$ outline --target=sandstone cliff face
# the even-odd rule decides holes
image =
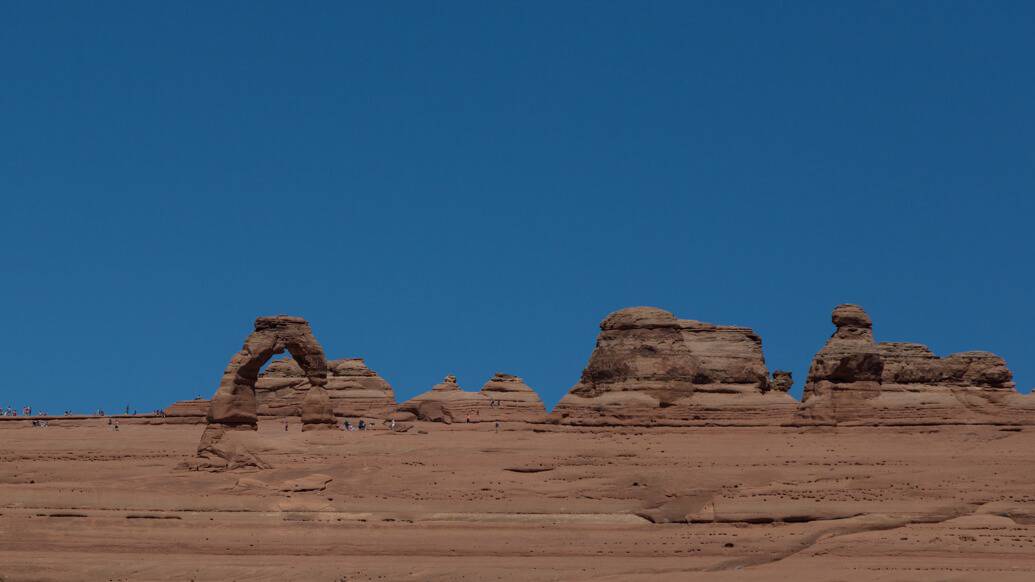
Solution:
[[[939,358],[922,344],[895,342],[875,343],[869,316],[857,305],[839,305],[831,316],[837,331],[814,358],[805,387],[802,408],[803,417],[814,422],[844,424],[892,424],[1015,423],[1031,416],[1032,402],[1015,391],[1011,373],[1002,357],[988,352],[965,352]]]
[[[457,384],[455,376],[450,375],[430,390],[399,405],[396,418],[402,420],[415,419],[448,423],[459,422],[514,422],[538,422],[545,418],[545,408],[537,393],[520,378],[511,374],[497,373],[483,387],[480,392],[465,391]]]
[[[791,420],[797,403],[783,390],[772,390],[759,336],[750,328],[717,325],[690,320],[680,320],[667,311],[652,307],[634,307],[613,312],[602,321],[595,348],[580,380],[559,403],[550,418],[555,422],[578,424],[652,424],[675,425],[736,424],[772,424]],[[782,389],[789,376],[778,384]]]

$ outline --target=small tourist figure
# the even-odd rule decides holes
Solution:
[[[361,430],[365,430],[366,428],[366,424],[364,419],[360,419],[358,425],[358,429]]]

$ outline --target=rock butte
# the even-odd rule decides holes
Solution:
[[[860,306],[846,304],[835,307],[832,316],[836,331],[813,360],[805,386],[802,407],[802,416],[823,423],[880,425],[925,424],[1023,424],[1032,422],[1035,405],[1031,396],[1024,396],[1016,392],[1011,372],[1002,358],[989,352],[969,351],[938,358],[923,344],[895,342],[875,342],[870,318]]]
[[[551,416],[551,421],[568,424],[613,425],[743,425],[776,424],[794,421],[798,403],[787,392],[791,385],[789,373],[781,373],[777,381],[771,380],[763,355],[761,338],[750,328],[716,325],[690,320],[680,320],[667,311],[651,307],[634,307],[613,312],[602,321],[594,350],[580,380],[558,404]]]

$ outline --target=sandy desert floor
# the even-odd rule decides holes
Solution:
[[[116,433],[100,420],[69,420],[34,429],[25,421],[0,423],[0,580],[18,580],[713,580],[717,581],[820,580],[1035,580],[1035,429],[984,427],[802,429],[798,428],[590,429],[506,424],[498,434],[491,426],[422,424],[405,433],[387,431],[301,433],[299,425],[265,421],[255,437],[273,470],[206,474],[177,467],[192,457],[203,426],[124,424]]]

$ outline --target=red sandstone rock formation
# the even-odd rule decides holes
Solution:
[[[793,385],[792,373],[789,371],[777,370],[772,372],[769,384],[769,390],[780,392],[787,393]]]
[[[211,400],[202,398],[178,401],[168,407],[163,411],[167,418],[172,418],[183,419],[187,421],[194,419],[203,420],[209,409]]]
[[[225,371],[219,387],[212,399],[207,417],[210,424],[231,428],[255,428],[257,420],[257,403],[255,388],[260,368],[274,355],[288,351],[304,371],[310,386],[302,403],[302,420],[304,429],[332,428],[336,423],[328,397],[323,387],[327,382],[327,368],[323,349],[313,335],[308,322],[299,317],[282,316],[256,318],[254,331],[247,338],[241,351],[232,358]]]
[[[481,420],[492,421],[515,421],[536,422],[544,420],[546,415],[545,407],[539,395],[518,376],[498,372],[481,388],[481,394],[489,399],[489,407],[480,411]]]
[[[385,380],[367,366],[361,357],[327,361],[328,376],[325,388],[336,416],[383,418],[396,408],[393,389]],[[310,386],[307,378],[299,365],[292,358],[274,359],[258,377],[255,387],[259,415],[272,416],[300,416],[304,398]],[[176,402],[164,411],[168,417],[196,417],[206,415],[210,401],[203,399]]]
[[[399,420],[421,420],[446,423],[463,422],[470,419],[480,407],[483,400],[488,401],[481,393],[464,391],[460,388],[454,375],[447,375],[441,383],[437,384],[429,391],[414,397],[398,406],[398,410],[394,417]]]
[[[187,462],[183,467],[195,470],[212,471],[269,469],[273,468],[252,450],[259,448],[251,437],[241,431],[226,430],[228,428],[220,425],[209,425],[204,431],[197,449],[197,459],[193,462]]]
[[[400,420],[410,420],[415,419],[448,423],[461,422],[521,421],[528,422],[542,421],[545,416],[545,408],[539,396],[517,376],[497,372],[485,385],[479,393],[462,390],[453,375],[449,375],[429,391],[419,395],[400,405],[395,417]]]
[[[774,424],[791,420],[797,403],[783,390],[771,390],[759,336],[749,328],[717,325],[690,320],[680,320],[667,311],[651,307],[635,307],[616,311],[602,321],[595,349],[580,380],[560,402],[550,417],[555,422],[579,424],[641,424],[686,425],[727,424],[733,425]]]
[[[931,424],[976,423],[1009,424],[1032,421],[1035,404],[1015,391],[1011,373],[1002,357],[986,352],[965,352],[939,358],[922,344],[893,342],[875,343],[870,317],[857,305],[839,305],[831,317],[837,330],[814,358],[805,386],[802,407],[802,417],[815,422],[839,424]]]
[[[385,380],[367,366],[361,357],[328,361],[328,380],[325,387],[336,415],[348,417],[368,417],[383,418],[395,408],[394,390]],[[291,359],[273,361],[260,376],[256,386],[260,414],[286,416],[299,414],[303,396],[307,391],[309,384],[300,367]]]

